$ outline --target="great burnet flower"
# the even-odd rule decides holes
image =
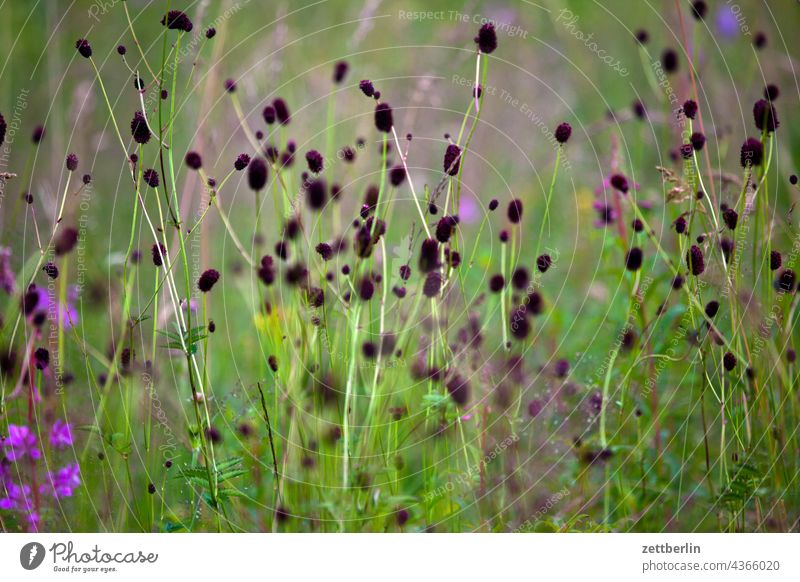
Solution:
[[[197,284],[198,288],[201,292],[206,293],[210,291],[220,278],[220,273],[214,269],[208,269],[202,273],[198,280]]]
[[[498,46],[496,33],[494,24],[490,22],[483,25],[479,30],[477,35],[474,40],[481,52],[485,54],[491,54]]]
[[[393,125],[393,121],[392,110],[388,103],[379,103],[376,107],[374,116],[375,118],[375,124],[377,129],[382,132],[387,133],[391,132]]]

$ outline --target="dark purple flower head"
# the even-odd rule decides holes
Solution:
[[[755,124],[758,129],[770,133],[775,131],[780,125],[775,108],[770,101],[760,99],[754,104],[753,111]]]
[[[409,265],[402,265],[399,269],[399,273],[402,280],[406,281],[410,278],[411,274],[411,269]]]
[[[751,137],[746,139],[741,148],[740,161],[742,167],[753,166],[760,166],[763,160],[763,146],[760,140]]]
[[[707,5],[705,1],[701,0],[697,0],[693,2],[691,10],[693,15],[696,20],[701,21],[705,16],[707,12]]]
[[[503,290],[506,284],[504,277],[500,274],[496,274],[489,278],[489,288],[492,293],[498,293]]]
[[[319,151],[311,149],[307,152],[305,156],[308,166],[310,171],[315,174],[319,174],[323,170],[324,166],[324,160],[322,155]]]
[[[213,27],[209,27],[205,32],[205,37],[210,40],[216,36],[216,29]]]
[[[276,114],[275,109],[272,105],[268,105],[263,108],[262,115],[265,122],[269,125],[273,124],[276,119]]]
[[[276,277],[276,270],[273,258],[268,255],[262,257],[257,273],[260,279],[264,285],[268,286],[272,285]]]
[[[146,122],[143,112],[139,110],[135,112],[130,125],[131,129],[131,132],[135,142],[143,145],[148,143],[151,137],[151,133]]]
[[[434,239],[430,238],[422,241],[419,260],[419,268],[421,272],[426,273],[433,271],[439,267],[439,243]]]
[[[456,144],[449,144],[446,149],[443,165],[444,170],[448,175],[453,176],[458,175],[460,164],[461,150]]]
[[[45,135],[45,129],[42,125],[37,125],[34,129],[32,133],[32,140],[34,144],[39,144],[44,139]],[[5,122],[2,118],[2,115],[0,115],[0,145],[2,145],[3,140],[3,136],[5,132],[5,127],[4,129]]]
[[[735,368],[737,364],[737,360],[734,354],[730,352],[726,352],[723,357],[723,361],[724,369],[729,372]]]
[[[694,276],[698,276],[703,273],[705,269],[704,258],[702,251],[697,245],[692,245],[686,256],[687,267]]]
[[[274,108],[277,121],[282,125],[288,125],[290,121],[291,117],[289,111],[288,106],[285,100],[281,98],[276,98],[273,102],[273,108]]]
[[[92,56],[92,48],[89,42],[85,39],[78,39],[75,44],[76,48],[81,56],[88,59]]]
[[[333,256],[333,250],[330,244],[322,242],[315,246],[315,250],[321,257],[325,261],[329,261]]]
[[[77,155],[73,153],[67,155],[65,162],[66,169],[71,172],[73,172],[77,169],[79,161]]]
[[[193,170],[199,170],[202,166],[202,159],[199,153],[195,151],[189,151],[185,157],[185,162],[188,167]]]
[[[774,271],[780,268],[782,264],[782,257],[780,252],[773,250],[770,254],[770,270]]]
[[[434,271],[427,274],[423,287],[423,294],[429,298],[434,298],[438,296],[441,290],[443,279],[440,273],[436,271]]]
[[[201,292],[206,293],[210,291],[220,278],[220,273],[214,269],[208,269],[202,273],[198,280],[197,284],[198,288]]]
[[[775,289],[779,292],[785,292],[790,293],[794,292],[797,281],[796,273],[791,269],[787,268],[782,270],[779,274],[775,283]]]
[[[121,44],[117,46],[117,51],[120,56],[125,56],[127,52],[126,46]]]
[[[523,205],[521,199],[513,199],[509,204],[507,211],[507,214],[509,221],[515,224],[519,223],[521,220],[523,212]]]
[[[193,25],[191,21],[184,12],[177,10],[170,10],[168,14],[161,19],[161,24],[166,25],[168,29],[178,30],[185,32],[191,32]]]
[[[645,106],[643,102],[637,99],[633,102],[632,107],[633,112],[635,116],[639,119],[645,119],[647,115],[647,111]]]
[[[649,40],[649,33],[644,29],[639,29],[636,33],[635,35],[638,42],[643,45],[646,44]]]
[[[257,192],[263,190],[266,185],[268,178],[268,167],[266,161],[260,157],[254,157],[249,163],[247,167],[247,176],[250,189]]]
[[[250,163],[250,156],[246,153],[241,153],[236,159],[234,163],[234,169],[237,171],[241,171],[248,167]]]
[[[236,83],[234,79],[229,78],[224,81],[224,87],[226,91],[226,92],[231,93],[235,92],[237,87]]]
[[[687,227],[687,222],[685,216],[680,216],[675,220],[674,224],[676,233],[681,234],[685,234]]]
[[[558,143],[562,144],[566,143],[569,139],[571,135],[572,131],[571,124],[564,122],[558,125],[554,133],[554,137]]]
[[[720,306],[718,301],[714,300],[710,300],[706,305],[704,311],[708,318],[714,318],[718,312]]]
[[[309,207],[313,210],[320,210],[325,206],[327,199],[327,187],[325,181],[321,179],[316,180],[312,180],[306,184],[306,200]]]
[[[700,132],[693,132],[690,137],[690,141],[692,146],[695,151],[700,151],[704,146],[706,142],[706,138],[704,134]]]
[[[395,187],[399,187],[404,181],[406,176],[405,169],[402,165],[396,165],[389,170],[389,179],[391,184]]]
[[[359,297],[364,301],[369,301],[373,296],[375,291],[375,287],[373,281],[368,277],[363,277],[360,282],[358,289]]]
[[[730,208],[726,208],[722,214],[723,219],[727,227],[731,230],[735,230],[738,222],[738,213],[734,209]]]
[[[79,239],[79,232],[74,228],[70,227],[66,227],[61,233],[55,243],[55,254],[58,256],[62,256],[67,254],[73,250]]]
[[[641,268],[643,260],[643,252],[641,248],[637,247],[632,247],[628,252],[626,256],[626,268],[631,271],[637,271]]]
[[[690,99],[684,102],[682,109],[684,114],[686,118],[694,120],[698,110],[698,106],[696,102]]]
[[[374,84],[369,80],[364,80],[360,81],[359,86],[360,90],[368,97],[373,97],[375,93]]]
[[[527,286],[530,280],[530,276],[527,270],[523,267],[518,267],[513,273],[511,278],[511,282],[514,288],[520,290],[524,290]],[[541,257],[550,257],[547,255],[541,255]]]
[[[92,178],[91,174],[87,174],[89,173],[82,175],[82,181],[84,185],[89,185],[91,182]]]
[[[382,132],[387,133],[391,132],[393,125],[393,121],[392,110],[388,103],[379,103],[376,107],[374,115],[376,128]]]
[[[754,46],[758,49],[761,49],[765,47],[767,43],[767,39],[766,34],[760,31],[755,34],[753,42]]]
[[[537,268],[541,273],[545,273],[551,267],[552,263],[552,258],[547,254],[542,254],[536,259]]]
[[[688,160],[692,158],[694,149],[692,143],[685,143],[680,146],[680,150],[681,155],[684,160]]]
[[[167,259],[167,250],[162,243],[154,243],[151,250],[152,258],[153,262],[156,267],[161,267],[163,264],[163,259]]]
[[[474,40],[481,52],[485,54],[491,54],[498,46],[496,33],[494,24],[490,22],[481,26],[477,35]]]
[[[333,79],[334,83],[338,84],[342,83],[349,69],[349,64],[345,61],[339,61],[335,63],[334,68]]]
[[[43,370],[47,368],[49,364],[50,359],[50,355],[48,350],[44,348],[37,348],[34,353],[34,359],[35,367],[39,370]]]
[[[661,58],[661,63],[663,68],[666,73],[671,74],[677,72],[679,64],[677,52],[674,49],[668,48],[663,51]]]
[[[59,271],[54,262],[48,262],[42,267],[42,271],[44,271],[50,279],[55,279],[58,277]]]
[[[779,97],[780,93],[779,87],[774,84],[767,84],[764,90],[764,98],[770,101],[775,101]]]
[[[489,211],[493,211],[497,209],[499,205],[499,201],[496,199],[491,199],[488,206]]]
[[[620,174],[615,174],[611,176],[609,183],[612,187],[617,190],[623,193],[627,193],[629,190],[629,184],[627,179],[624,175]]]
[[[158,188],[160,181],[158,172],[154,169],[151,168],[144,171],[143,178],[146,184],[152,188]]]

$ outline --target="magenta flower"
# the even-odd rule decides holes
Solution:
[[[17,462],[27,454],[31,459],[36,460],[41,457],[41,452],[37,446],[37,440],[35,435],[28,426],[9,425],[9,436],[3,441],[3,446],[6,458],[12,462]]]
[[[71,432],[70,424],[57,419],[53,425],[50,432],[50,444],[53,448],[60,449],[64,449],[73,446],[73,438]]]
[[[3,489],[0,490],[0,494],[5,493],[5,497],[0,497],[0,510],[10,511],[12,510],[27,509],[29,512],[31,508],[30,498],[30,487],[26,485],[21,486],[17,485],[9,480],[5,482]]]
[[[60,469],[55,473],[50,472],[47,479],[49,483],[45,484],[40,487],[40,492],[44,494],[49,494],[56,498],[72,496],[74,489],[80,486],[80,471],[78,463],[72,463]]]

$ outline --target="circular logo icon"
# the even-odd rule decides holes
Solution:
[[[30,542],[23,546],[20,552],[20,562],[23,568],[27,570],[33,570],[40,566],[45,557],[45,549],[43,545],[37,542]]]

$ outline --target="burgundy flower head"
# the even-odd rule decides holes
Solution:
[[[780,125],[775,108],[770,101],[760,99],[754,104],[753,111],[755,124],[758,129],[770,133],[775,131]]]
[[[185,32],[191,32],[193,25],[191,21],[184,12],[177,10],[170,10],[168,14],[161,19],[161,24],[167,26],[168,29],[175,30],[179,30]]]
[[[220,273],[214,269],[208,269],[202,273],[198,280],[197,284],[198,288],[201,292],[206,293],[210,291],[220,278]]]
[[[147,125],[144,115],[142,111],[136,111],[133,117],[130,125],[131,127],[131,133],[135,142],[143,145],[148,143],[151,137],[151,133]]]
[[[498,46],[496,33],[494,24],[490,22],[483,25],[479,30],[478,34],[474,40],[483,54],[491,54]]]
[[[698,276],[703,273],[705,269],[704,258],[702,251],[697,245],[692,245],[686,256],[687,267],[694,276]]]
[[[382,132],[387,133],[391,132],[393,125],[392,109],[387,102],[377,104],[375,111],[375,124],[377,129]]]
[[[445,153],[443,166],[446,173],[451,176],[454,176],[458,174],[460,165],[461,149],[455,144],[448,145]]]
[[[760,140],[751,137],[746,139],[741,148],[740,161],[742,167],[753,166],[760,166],[763,160],[763,146]]]
[[[88,59],[92,56],[92,49],[90,43],[85,39],[78,39],[75,44],[76,48],[81,56]]]
[[[189,151],[185,157],[185,162],[187,166],[191,169],[195,170],[199,170],[202,166],[202,159],[199,153],[195,151]]]
[[[556,129],[554,133],[555,138],[558,143],[562,144],[566,143],[569,139],[571,135],[572,131],[571,124],[564,122],[559,125]]]
[[[338,84],[342,83],[347,74],[349,67],[348,63],[345,61],[338,61],[334,66],[333,79],[334,83]]]
[[[305,156],[308,166],[310,171],[315,174],[319,174],[323,170],[324,164],[324,160],[322,155],[319,151],[311,149],[307,152]]]
[[[266,161],[260,157],[256,157],[252,159],[247,167],[248,169],[247,175],[248,179],[248,184],[251,190],[256,191],[262,191],[266,185],[268,178],[268,167]]]
[[[274,108],[277,121],[282,125],[288,125],[290,121],[291,117],[289,111],[288,106],[285,100],[281,98],[276,98],[273,102],[273,108]]]
[[[154,169],[151,168],[144,171],[143,178],[146,184],[152,188],[158,188],[160,181],[158,172]]]
[[[369,80],[364,80],[360,81],[359,86],[360,90],[368,97],[372,98],[375,93],[374,84]]]
[[[251,157],[246,153],[241,153],[236,159],[234,163],[234,169],[237,171],[241,171],[248,167],[250,163]]]

